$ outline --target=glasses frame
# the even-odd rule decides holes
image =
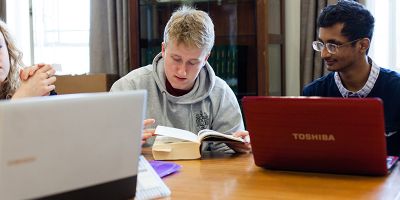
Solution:
[[[339,48],[353,43],[358,41],[364,38],[360,38],[358,39],[344,43],[344,44],[339,45],[331,43],[324,43],[320,41],[313,41],[312,44],[314,50],[320,52],[325,48],[327,49],[327,50],[330,54],[334,54],[338,53]],[[321,44],[324,46],[320,49],[318,49],[318,45]],[[333,49],[335,50],[332,50]]]

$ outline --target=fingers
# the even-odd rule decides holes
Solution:
[[[48,92],[49,93],[53,90],[55,90],[55,85],[48,85],[46,89]]]
[[[25,81],[26,80],[30,77],[28,76],[32,76],[38,69],[38,66],[34,65],[35,66],[32,66],[21,69],[19,75],[21,80]]]
[[[144,129],[143,132],[145,133],[149,133],[154,134],[155,133],[155,129],[149,128],[151,129]]]
[[[55,69],[53,69],[51,65],[40,63],[42,64],[37,64],[33,66],[27,67],[21,70],[20,71],[19,75],[21,80],[26,81],[29,77],[34,75],[37,71],[41,73],[46,73],[46,78],[48,78],[52,76],[56,73]]]
[[[36,71],[41,72],[46,72],[50,70],[53,70],[52,66],[48,64],[38,64],[36,65],[39,69]]]
[[[142,140],[146,140],[154,135],[154,132],[148,132],[144,131],[142,135]]]
[[[150,137],[155,135],[155,129],[145,129],[143,130],[143,134],[144,136],[142,137],[146,136],[146,139],[150,138]]]
[[[233,136],[242,138],[245,142],[246,143],[250,143],[250,141],[249,132],[245,130],[240,130],[242,131],[238,131],[233,134]]]
[[[35,65],[39,68],[40,68],[46,65],[49,65],[44,63],[43,63],[39,63]]]
[[[34,70],[30,70],[29,72],[29,76],[31,76],[39,69],[45,66],[47,64],[42,63],[36,64],[33,66],[30,67]]]
[[[145,119],[143,122],[144,126],[148,126],[154,124],[155,123],[155,119]]]
[[[155,129],[144,129],[143,131],[141,145],[142,143],[142,145],[146,143],[146,140],[155,135],[155,133],[154,135]],[[144,127],[149,126],[155,123],[155,119],[145,119],[143,122]]]
[[[248,135],[243,138],[246,143],[251,143],[249,135]]]
[[[56,82],[56,78],[55,76],[47,77],[48,76],[47,73],[44,73],[46,77],[45,78],[43,81],[42,92],[42,96],[48,96],[52,90],[55,90],[55,86],[54,83]]]
[[[55,83],[56,81],[56,77],[54,76],[52,76],[44,80],[46,82],[43,82],[47,85],[51,85]]]
[[[233,134],[233,135],[237,137],[244,137],[250,134],[249,133],[249,132],[245,130],[241,130],[236,132]]]
[[[53,77],[54,76],[56,72],[55,69],[51,68],[50,70],[46,71],[47,76],[49,77]]]
[[[238,131],[234,133],[233,132],[233,136],[238,137],[240,137],[244,139],[245,137],[249,135],[249,132],[245,130],[242,130]]]
[[[54,90],[55,90],[55,85],[46,85],[48,86],[43,86],[40,90],[38,95],[45,96],[49,96],[51,91]],[[37,95],[32,95],[35,96]]]
[[[43,75],[46,79],[50,79],[49,78],[54,76],[56,72],[52,67],[51,65],[46,64],[42,64],[39,66],[41,66],[37,71],[37,72],[45,75]]]
[[[143,144],[141,145],[145,144],[146,140],[155,135],[155,133],[154,135],[155,129],[144,129],[143,131],[141,144]]]

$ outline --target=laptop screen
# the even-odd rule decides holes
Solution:
[[[1,167],[0,184],[1,188],[0,199],[28,199],[45,197],[49,199],[57,199],[61,198],[74,199],[81,197],[92,199],[108,197],[114,199],[134,197],[135,192],[138,158],[141,150],[140,146],[142,126],[145,111],[146,91],[132,91],[128,92],[79,94],[32,98],[13,101],[0,102],[0,151]]]
[[[382,103],[380,99],[357,99],[302,97],[244,97],[243,104],[246,124],[250,134],[255,162],[259,166],[271,169],[308,171],[339,173],[359,174],[382,175],[387,173],[386,160],[386,146],[384,132],[384,119]]]

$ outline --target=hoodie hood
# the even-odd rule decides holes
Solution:
[[[216,80],[215,74],[208,62],[202,67],[191,91],[183,96],[174,96],[167,92],[165,82],[166,84],[166,77],[164,67],[164,60],[160,52],[154,59],[152,64],[153,68],[153,76],[159,89],[168,100],[169,101],[178,104],[193,104],[201,101],[208,97],[214,87],[215,83],[215,78]]]
[[[196,133],[203,129],[211,129],[226,134],[230,134],[238,130],[243,130],[244,127],[240,108],[235,95],[226,82],[216,76],[213,70],[208,63],[201,69],[199,75],[195,81],[193,89],[186,94],[178,97],[173,96],[167,92],[165,84],[166,80],[164,66],[164,60],[159,53],[154,60],[152,64],[134,70],[114,83],[110,91],[115,91],[145,89],[148,91],[147,101],[146,118],[154,118],[156,122],[152,127],[159,125],[169,126],[186,130]],[[148,143],[152,144],[151,138]]]

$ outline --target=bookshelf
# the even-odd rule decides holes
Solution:
[[[284,65],[283,10],[283,0],[187,0],[183,1],[173,0],[141,0],[139,1],[130,1],[131,49],[131,60],[133,68],[150,64],[155,55],[160,52],[164,28],[171,14],[184,2],[207,12],[214,22],[216,38],[214,47],[209,58],[209,62],[218,76],[225,80],[235,93],[239,99],[248,95],[284,95]]]

